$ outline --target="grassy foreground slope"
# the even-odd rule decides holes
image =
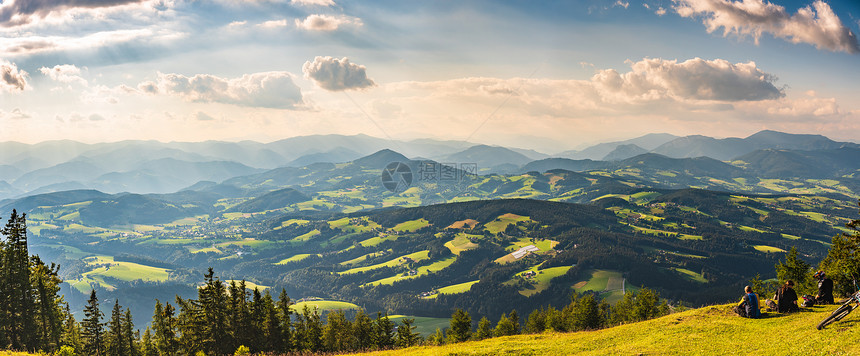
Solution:
[[[860,333],[860,316],[855,313],[821,331],[816,330],[815,326],[837,306],[817,306],[802,312],[786,315],[768,313],[761,319],[745,319],[732,314],[730,305],[718,305],[673,314],[652,320],[595,331],[511,336],[450,345],[421,347],[373,353],[388,355],[561,355],[566,354],[589,355],[662,355],[666,354],[685,355],[742,354],[769,355],[784,355],[788,354],[809,355],[860,354],[860,345],[856,341]]]

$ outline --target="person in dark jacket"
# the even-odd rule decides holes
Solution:
[[[778,290],[776,295],[777,309],[778,313],[783,313],[794,312],[799,311],[798,301],[798,297],[796,293],[793,289],[794,283],[792,280],[787,280],[785,284]]]
[[[753,318],[757,318],[761,316],[759,308],[759,299],[757,295],[753,292],[751,286],[745,286],[745,293],[741,301],[738,305],[734,307],[734,311],[739,315],[743,317]]]
[[[818,280],[818,292],[815,298],[817,303],[822,304],[834,304],[833,291],[833,281],[827,277],[823,271],[818,271],[812,276]]]

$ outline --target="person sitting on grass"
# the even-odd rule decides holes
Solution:
[[[792,280],[787,280],[784,285],[780,287],[776,294],[775,298],[778,306],[777,311],[780,313],[796,312],[799,311],[799,307],[797,303],[798,297],[796,293],[793,289],[794,283]]]
[[[825,276],[827,275],[822,271],[818,271],[812,276],[818,280],[818,292],[815,298],[816,302],[820,304],[834,304],[833,291],[833,281]]]
[[[737,314],[743,317],[754,318],[758,318],[761,316],[759,308],[759,299],[757,295],[752,290],[751,286],[746,286],[744,290],[745,293],[741,301],[734,309]]]

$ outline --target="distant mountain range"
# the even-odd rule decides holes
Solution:
[[[89,144],[72,141],[51,141],[31,145],[14,142],[0,143],[0,199],[11,198],[66,190],[93,189],[112,194],[124,192],[165,194],[175,192],[202,182],[210,182],[208,189],[229,189],[235,194],[247,194],[231,184],[224,186],[218,184],[240,177],[260,175],[282,176],[285,171],[294,177],[318,164],[357,162],[369,169],[379,169],[392,160],[429,160],[451,165],[474,164],[478,174],[507,174],[558,169],[585,171],[622,167],[645,168],[629,160],[647,153],[675,159],[705,157],[718,161],[711,164],[733,161],[733,165],[723,164],[724,176],[731,176],[739,166],[745,176],[822,178],[851,173],[856,167],[858,144],[833,141],[824,136],[790,134],[771,131],[762,131],[745,138],[715,138],[699,135],[682,137],[666,134],[650,134],[628,140],[599,144],[580,151],[565,151],[553,157],[533,150],[474,144],[468,142],[432,140],[395,141],[366,136],[320,135],[296,137],[264,144],[250,141],[232,142],[208,141],[196,143],[141,141]],[[388,155],[374,165],[360,160],[383,150],[390,150],[397,156]],[[649,156],[648,161],[658,165],[656,156]],[[688,164],[680,160],[670,164]]]

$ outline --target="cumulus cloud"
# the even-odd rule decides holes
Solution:
[[[724,36],[735,34],[739,36],[752,36],[757,44],[762,34],[767,33],[794,43],[803,43],[812,44],[817,48],[837,52],[860,53],[860,46],[854,33],[845,26],[828,4],[821,0],[817,0],[810,6],[799,9],[795,14],[791,15],[781,6],[761,0],[675,0],[674,10],[681,16],[690,18],[701,17],[709,33],[723,28]]]
[[[331,91],[342,91],[346,90],[367,88],[377,85],[367,75],[365,66],[352,63],[346,57],[339,59],[328,56],[316,56],[314,60],[305,62],[302,69],[305,77],[312,80],[319,86],[324,89]]]
[[[41,36],[35,35],[15,37],[0,37],[0,55],[22,55],[69,50],[84,50],[122,43],[146,41],[168,41],[183,37],[186,34],[165,30],[138,29],[134,30],[126,30],[104,31],[77,37],[53,36]]]
[[[43,75],[47,76],[53,80],[56,81],[67,84],[72,83],[79,83],[85,86],[87,85],[87,81],[81,76],[81,69],[72,64],[65,64],[61,65],[55,65],[53,68],[41,67],[40,71]]]
[[[51,14],[61,12],[73,8],[83,8],[88,9],[112,7],[143,2],[145,0],[40,0],[36,1],[32,0],[8,0],[0,4],[0,26],[4,26],[9,27],[27,24],[35,20],[44,18]]]
[[[363,26],[363,22],[358,18],[340,15],[341,16],[335,16],[320,14],[312,14],[302,20],[296,18],[295,23],[297,28],[309,31],[333,31],[344,26],[353,26],[358,27]]]
[[[629,2],[620,0],[617,0],[613,5],[613,7],[622,7],[626,9],[629,7]]]
[[[26,71],[18,69],[17,64],[5,61],[0,61],[0,89],[10,92],[18,92],[23,91],[29,87],[27,82],[28,74]]]
[[[646,59],[631,64],[631,71],[622,74],[613,69],[601,70],[591,78],[596,88],[608,96],[614,96],[633,101],[667,98],[702,100],[735,101],[752,101],[778,98],[784,96],[783,91],[774,86],[775,77],[759,69],[754,62],[733,64],[723,59],[707,60],[697,58],[678,63],[678,60]]]
[[[211,116],[201,111],[199,111],[193,116],[199,121],[214,121],[215,119]]]
[[[330,7],[336,5],[334,1],[332,0],[291,0],[291,4],[295,5],[304,6],[326,6]]]
[[[173,95],[192,102],[216,102],[251,107],[286,109],[301,109],[304,103],[300,89],[293,81],[293,75],[287,72],[263,72],[244,75],[238,78],[228,79],[206,74],[195,75],[190,77],[179,74],[169,74],[159,73],[156,81],[143,82],[138,85],[138,90],[146,93],[155,94]]]
[[[276,20],[266,21],[257,25],[260,27],[271,29],[276,28],[286,27],[287,23],[286,19],[281,19],[283,20]]]

